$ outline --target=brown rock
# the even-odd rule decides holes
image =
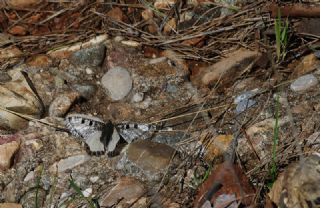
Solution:
[[[9,7],[16,8],[30,8],[35,6],[41,3],[43,1],[41,0],[7,0],[7,5],[8,3]]]
[[[156,34],[156,33],[158,29],[156,25],[156,24],[151,23],[153,24],[149,24],[147,28],[150,33],[152,34]]]
[[[15,46],[11,46],[6,48],[0,49],[0,60],[3,59],[5,59],[17,57],[22,55],[23,54],[22,51]]]
[[[22,36],[27,34],[27,31],[25,27],[18,25],[15,26],[8,30],[8,34],[9,33],[13,35],[18,35]]]
[[[19,147],[19,142],[15,141],[12,142],[0,145],[0,171],[4,171],[10,168],[12,164],[14,155],[17,151]]]
[[[169,34],[171,31],[175,31],[176,29],[176,25],[177,27],[176,23],[176,19],[174,18],[170,19],[165,25],[164,28],[164,32],[165,34]]]
[[[42,54],[37,54],[39,55],[36,55],[32,57],[27,60],[27,65],[35,67],[39,67],[43,68],[44,67],[48,67],[52,64],[52,60],[46,55]]]
[[[203,86],[214,86],[217,84],[224,86],[228,85],[234,81],[242,73],[253,65],[260,55],[260,52],[251,51],[244,49],[240,49],[231,53],[227,54],[225,58],[211,66],[199,69],[198,75],[192,77],[192,82],[198,85]]]
[[[80,96],[78,92],[68,92],[70,93],[66,93],[58,95],[52,102],[50,105],[49,110],[49,116],[61,117],[65,115],[69,109],[76,99]]]
[[[170,146],[146,140],[142,140],[130,144],[128,148],[128,159],[137,165],[141,169],[151,173],[156,173],[165,169],[169,164],[172,154],[173,156],[174,150]]]
[[[292,79],[295,78],[299,77],[308,73],[316,69],[320,64],[320,62],[314,54],[312,53],[302,58],[302,61],[301,59],[296,67],[295,67],[293,72],[291,76]]]
[[[124,19],[124,15],[122,11],[119,7],[115,7],[109,11],[106,15],[112,19],[117,21],[122,22]]]
[[[211,161],[216,158],[223,155],[228,149],[233,139],[233,136],[231,135],[218,135],[218,136],[214,138],[206,137],[202,137],[201,140],[202,145],[206,146],[204,156],[207,161]]]
[[[0,206],[0,208],[22,208],[22,205],[14,203],[1,203]]]
[[[302,159],[302,161],[295,163],[290,164],[283,173],[280,174],[273,186],[269,194],[272,201],[278,205],[278,207],[294,207],[298,208],[311,207],[318,207],[319,204],[320,188],[319,184],[320,178],[319,170],[320,166],[320,154],[316,153],[314,154]]]
[[[117,204],[117,206],[126,207],[131,207],[133,203],[135,203],[146,191],[144,185],[139,181],[131,177],[121,177],[118,181],[117,185],[112,188],[112,189],[101,198],[100,206],[105,207],[111,207]]]

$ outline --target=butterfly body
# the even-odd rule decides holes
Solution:
[[[65,123],[67,128],[71,134],[83,140],[88,148],[90,154],[99,155],[104,154],[106,151],[109,155],[113,154],[117,146],[120,141],[121,137],[127,142],[130,143],[138,139],[145,139],[151,136],[145,133],[148,133],[152,132],[157,129],[155,125],[142,124],[124,123],[115,125],[110,121],[106,122],[96,117],[79,114],[69,114],[65,119]]]

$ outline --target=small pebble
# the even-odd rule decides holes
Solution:
[[[256,101],[250,98],[254,97],[258,90],[259,89],[255,89],[255,90],[245,92],[235,98],[234,103],[237,104],[236,109],[236,113],[240,113],[251,107],[256,104]]]
[[[309,74],[302,76],[295,80],[290,86],[291,90],[295,92],[301,92],[306,90],[318,84],[318,81],[316,77],[312,74]]]
[[[94,183],[98,181],[99,179],[99,177],[97,176],[93,176],[89,178],[90,182]]]
[[[35,175],[34,171],[32,171],[28,173],[25,177],[23,181],[26,182],[30,180],[34,179]]]
[[[132,102],[137,103],[143,101],[144,95],[143,93],[135,93],[132,98]]]
[[[85,197],[89,197],[92,193],[92,188],[88,188],[83,191],[82,192],[83,196]]]
[[[85,70],[88,75],[94,74],[93,73],[92,69],[88,68],[85,69]]]

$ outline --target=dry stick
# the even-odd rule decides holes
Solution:
[[[120,24],[122,24],[126,27],[125,28],[131,27],[129,28],[136,30],[142,34],[149,36],[153,37],[152,36],[152,35],[142,30],[138,29],[132,25],[124,23],[125,22],[119,22],[107,17],[107,16],[101,13],[94,11],[90,11],[93,13],[101,17],[109,20],[113,23],[121,27],[124,27]]]
[[[14,26],[19,23],[33,13],[38,12],[38,11],[46,6],[47,6],[47,4],[43,4],[40,6],[35,10],[30,11],[26,14],[23,16],[18,20],[11,25],[7,28],[7,32],[9,30]]]
[[[232,26],[229,26],[225,27],[215,30],[211,31],[203,32],[199,34],[187,36],[182,37],[165,41],[161,43],[153,43],[158,45],[160,45],[159,46],[173,43],[185,40],[187,40],[195,38],[209,35],[218,34],[218,33],[230,31],[240,27],[248,26],[254,24],[250,22],[251,23],[245,23]]]
[[[148,123],[150,124],[154,124],[163,122],[176,119],[179,118],[180,118],[192,115],[197,114],[204,112],[221,108],[228,106],[230,104],[226,105],[228,104],[214,107],[201,110],[194,112],[184,114],[177,116],[176,116],[169,118],[159,120],[152,122]]]
[[[39,23],[40,25],[43,24],[48,21],[56,17],[65,12],[69,10],[70,9],[63,9],[59,11],[50,16],[44,20]]]
[[[135,8],[145,9],[145,7],[140,4],[124,4],[109,2],[104,2],[100,4],[111,5],[126,7],[130,7]]]

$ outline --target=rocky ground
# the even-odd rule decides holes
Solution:
[[[144,41],[118,27],[118,33],[102,32],[83,38],[61,46],[54,40],[47,40],[47,49],[41,48],[43,39],[39,36],[38,52],[30,50],[35,48],[31,32],[26,30],[27,18],[22,28],[17,28],[18,22],[0,20],[3,29],[0,53],[1,62],[0,75],[0,208],[11,207],[153,207],[167,207],[171,208],[188,207],[250,207],[320,207],[320,154],[320,93],[319,89],[320,69],[319,53],[316,49],[318,39],[303,36],[297,41],[291,40],[292,49],[287,47],[282,59],[277,58],[274,38],[262,39],[254,31],[258,28],[267,33],[269,28],[274,29],[273,21],[261,29],[263,21],[253,8],[263,5],[263,1],[259,3],[242,2],[229,5],[242,9],[236,10],[219,4],[209,5],[199,1],[197,5],[192,4],[185,8],[196,8],[208,15],[208,20],[226,21],[226,25],[220,22],[216,24],[229,34],[223,38],[221,33],[207,39],[199,35],[193,38],[180,39],[189,42],[178,45],[179,35],[164,41],[164,47],[154,35],[154,46],[150,47],[149,36]],[[71,133],[65,126],[65,117],[74,113],[93,116],[117,125],[126,122],[159,125],[161,129],[131,143],[121,142],[114,155],[93,155],[85,148],[85,142]],[[142,4],[121,1],[108,8],[107,17],[113,18],[112,25],[116,22],[127,23],[131,17],[130,11]],[[230,35],[228,28],[228,17],[254,21],[256,25],[238,29]],[[1,14],[14,20],[12,9],[19,12],[24,2],[6,1]],[[177,5],[176,1],[154,1],[154,8],[168,12],[167,6]],[[179,28],[169,19],[162,32],[169,37]],[[155,10],[145,9],[140,15],[145,18],[158,14]],[[37,1],[30,1],[28,7],[36,9]],[[218,52],[211,49],[212,45],[225,48]],[[151,34],[153,24],[149,22],[146,30]],[[296,45],[307,44],[311,51]],[[184,48],[182,44],[188,44],[194,50]],[[57,25],[67,20],[55,19]],[[124,9],[131,6],[126,17]],[[181,23],[181,31],[188,27]],[[183,24],[190,25],[192,18]],[[218,9],[220,14],[210,13]],[[311,20],[302,24],[307,27]],[[85,3],[78,8],[87,8]],[[137,30],[143,34],[144,30]]]

